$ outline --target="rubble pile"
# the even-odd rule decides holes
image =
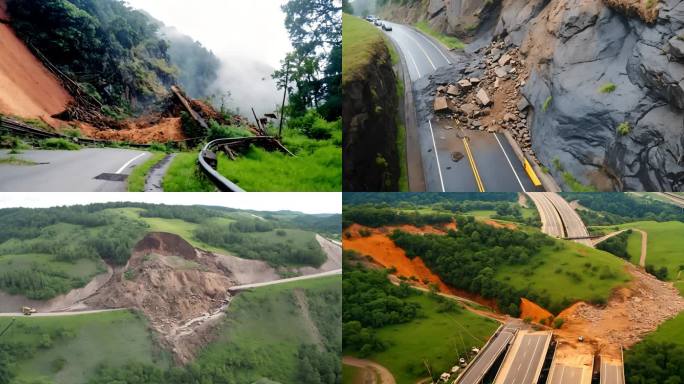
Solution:
[[[474,67],[464,69],[465,76],[452,82],[439,83],[435,92],[430,95],[434,97],[433,111],[440,117],[453,120],[456,128],[484,131],[492,133],[507,130],[517,142],[523,151],[537,162],[531,147],[531,138],[528,126],[528,115],[531,109],[528,101],[520,92],[528,75],[524,60],[518,48],[507,49],[504,41],[496,41],[478,51],[485,59]],[[472,76],[475,73],[482,73],[479,77]]]

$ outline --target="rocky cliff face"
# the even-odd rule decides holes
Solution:
[[[344,191],[372,191],[397,190],[399,172],[397,148],[397,127],[396,120],[398,105],[396,79],[387,47],[380,41],[373,49],[373,56],[358,76],[343,83],[344,100],[343,105],[344,145],[343,150],[344,182]]]
[[[603,190],[684,190],[684,0],[500,0],[491,5],[492,9],[480,14],[476,36],[470,41],[468,52],[484,53],[484,47],[494,38],[503,38],[507,49],[519,46],[530,72],[522,91],[534,108],[529,118],[533,150],[560,183],[570,177]],[[457,31],[465,16],[471,15],[475,3],[464,0],[431,0],[428,8],[436,12],[441,2],[445,4],[441,12],[424,14],[424,18],[433,18],[432,25],[444,20],[452,31]]]

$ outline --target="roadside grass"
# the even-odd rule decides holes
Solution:
[[[593,186],[583,184],[578,180],[569,172],[565,171],[566,172],[562,172],[562,176],[565,183],[573,192],[598,192],[598,190]]]
[[[141,315],[128,311],[122,310],[94,314],[54,317],[25,317],[17,318],[14,324],[3,337],[2,342],[15,346],[10,350],[19,351],[16,382],[31,382],[42,379],[55,384],[77,384],[86,383],[99,364],[106,363],[111,366],[121,366],[131,361],[156,365],[162,368],[170,368],[170,355],[159,349],[145,319]],[[0,325],[2,329],[11,319],[1,317]]]
[[[382,32],[372,24],[360,18],[344,13],[343,16],[343,68],[342,83],[345,84],[350,81],[356,80],[362,77],[364,72],[363,68],[367,66],[374,55],[381,48],[384,43]]]
[[[163,179],[162,183],[164,191],[169,192],[212,192],[217,190],[213,184],[207,179],[200,175],[199,167],[197,164],[198,152],[183,152],[176,155]]]
[[[684,223],[675,221],[666,222],[644,221],[611,226],[605,228],[612,228],[617,227],[621,229],[628,228],[633,228],[640,229],[648,233],[648,238],[646,264],[655,266],[657,268],[664,267],[668,267],[668,279],[673,281],[678,280],[677,276],[681,266],[684,267],[684,259],[681,257],[682,253],[681,238],[684,233]],[[640,251],[635,242],[628,242],[628,251],[633,258],[633,262],[638,265]],[[636,235],[640,238],[640,234],[635,231]]]
[[[628,236],[627,243],[627,252],[630,257],[630,262],[635,265],[639,265],[641,250],[642,236],[640,232],[636,231],[632,231],[632,233]],[[647,262],[648,260],[648,248],[647,250]]]
[[[245,154],[234,160],[229,159],[225,154],[220,153],[218,159],[218,171],[228,179],[247,191],[261,192],[266,191],[341,191],[342,179],[342,148],[325,140],[321,141],[311,140],[307,148],[303,148],[295,152],[296,158],[280,152],[269,152],[260,148],[253,147]],[[289,148],[294,146],[288,145],[287,136],[283,143]]]
[[[0,158],[0,165],[13,165],[28,166],[37,165],[37,163],[32,161],[18,158],[14,156],[10,156],[6,158]]]
[[[67,150],[72,151],[81,149],[80,146],[68,140],[61,138],[52,138],[48,139],[42,140],[38,142],[38,146],[42,149],[51,150]]]
[[[578,300],[596,303],[606,302],[613,289],[630,281],[630,277],[624,270],[624,261],[606,252],[595,249],[570,241],[556,240],[557,246],[546,247],[525,265],[508,265],[501,267],[494,279],[510,284],[519,289],[526,289],[538,295],[547,296],[550,302],[546,309],[556,314]]]
[[[151,168],[165,157],[167,153],[161,152],[154,152],[151,158],[135,168],[128,178],[128,192],[143,192],[145,187],[145,182],[148,174]]]
[[[200,353],[194,363],[202,370],[225,369],[232,370],[235,382],[250,383],[263,378],[285,383],[299,382],[297,376],[300,369],[297,353],[301,344],[316,344],[315,331],[307,327],[305,317],[295,299],[294,289],[303,290],[309,302],[309,314],[321,334],[325,338],[324,327],[334,328],[337,335],[332,342],[341,346],[341,334],[339,334],[339,320],[326,325],[315,320],[326,315],[316,311],[337,311],[336,317],[341,317],[341,276],[333,276],[316,279],[297,281],[285,284],[263,287],[239,293],[233,300],[226,312],[226,318],[217,328],[217,339],[206,346]],[[337,297],[328,304],[334,310],[321,305],[313,305],[324,297]],[[254,358],[258,358],[258,364],[254,364]]]
[[[458,362],[459,356],[464,356],[473,346],[481,347],[499,326],[497,322],[487,318],[476,315],[463,309],[455,313],[438,311],[439,304],[425,294],[405,298],[405,301],[417,303],[421,306],[422,316],[408,323],[392,325],[381,328],[376,331],[377,338],[387,344],[388,348],[384,351],[372,354],[366,358],[377,362],[387,368],[393,375],[398,383],[414,383],[427,377],[424,373],[424,361],[428,361],[432,368],[433,372],[445,372]]]
[[[419,30],[437,39],[449,49],[464,49],[465,45],[462,41],[455,37],[446,35],[432,29],[426,21],[418,21],[415,25]]]

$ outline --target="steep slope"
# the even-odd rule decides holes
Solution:
[[[71,99],[69,95],[62,87],[59,82],[34,56],[8,25],[0,22],[0,52],[4,53],[0,57],[0,113],[16,115],[28,118],[42,118],[48,120],[50,116],[64,110],[67,104]],[[0,19],[7,20],[5,0],[0,0]]]
[[[470,42],[465,54],[475,62],[490,52],[487,47],[492,40],[503,42],[503,53],[519,47],[529,77],[525,78],[520,92],[530,101],[532,111],[527,118],[534,152],[566,190],[578,182],[603,190],[682,190],[684,186],[684,42],[684,2],[676,0],[504,0],[489,2],[475,2],[463,0],[431,0],[420,17],[441,32],[456,34]],[[399,12],[395,5],[384,9],[393,17]],[[411,20],[415,6],[404,15]]]

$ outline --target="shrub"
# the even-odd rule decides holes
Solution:
[[[617,133],[621,135],[621,136],[625,136],[629,134],[631,131],[631,127],[629,123],[628,122],[624,122],[620,124],[619,124],[617,128]]]
[[[617,87],[614,83],[610,82],[603,85],[599,88],[599,92],[604,94],[611,93],[615,91]]]
[[[556,318],[553,322],[553,328],[557,329],[561,328],[564,323],[564,319],[562,318]]]
[[[79,150],[80,146],[76,144],[65,139],[59,138],[49,138],[51,139],[46,139],[39,142],[39,147],[43,149],[54,150]]]

